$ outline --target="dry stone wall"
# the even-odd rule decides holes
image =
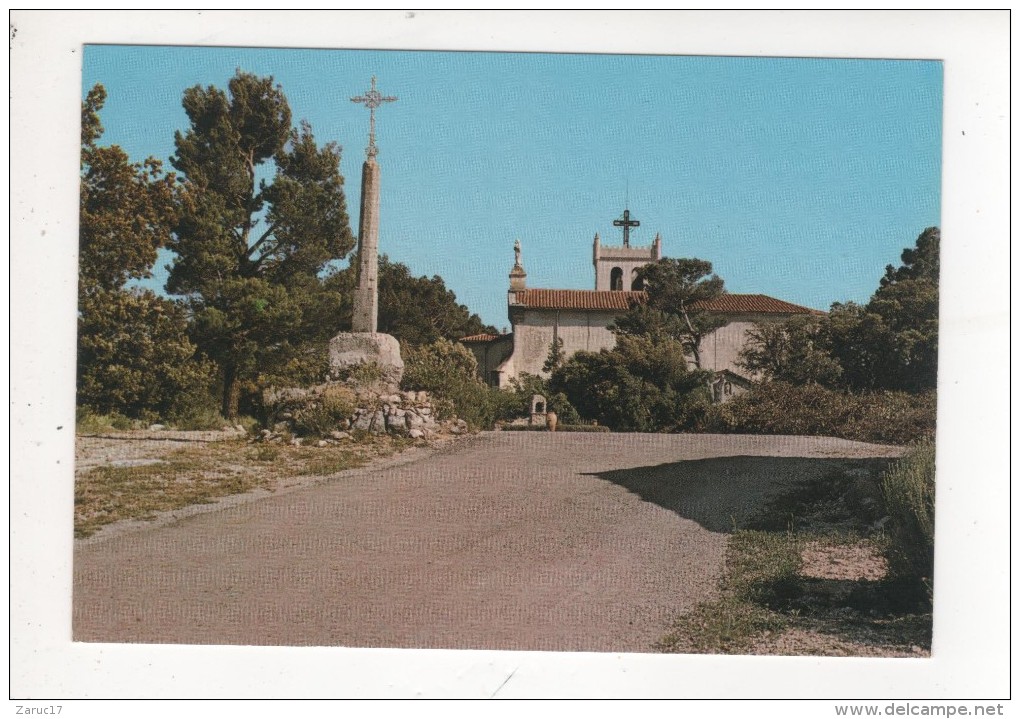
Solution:
[[[266,415],[266,429],[262,430],[261,437],[264,441],[283,441],[287,438],[316,440],[320,443],[331,444],[350,440],[357,434],[387,434],[420,439],[429,439],[440,434],[458,435],[467,432],[467,422],[456,417],[440,419],[431,397],[424,391],[380,391],[373,389],[356,389],[345,384],[329,383],[308,388],[270,388],[263,393],[263,405]]]

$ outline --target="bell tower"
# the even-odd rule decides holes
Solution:
[[[595,289],[599,291],[626,291],[643,289],[636,275],[638,269],[648,263],[657,261],[662,258],[661,238],[657,232],[652,246],[636,247],[630,244],[630,229],[639,226],[640,222],[631,218],[629,209],[625,209],[622,218],[613,221],[613,225],[623,229],[623,246],[603,245],[597,232],[593,244],[593,262],[595,270]]]

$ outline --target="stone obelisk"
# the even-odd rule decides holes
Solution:
[[[383,96],[376,88],[376,77],[372,76],[371,89],[364,95],[352,98],[352,102],[363,103],[370,111],[370,134],[362,176],[359,230],[358,273],[358,285],[355,293],[352,327],[353,332],[376,333],[378,326],[378,241],[380,186],[380,169],[376,159],[378,152],[375,142],[374,112],[384,103],[393,102],[398,98]]]
[[[359,232],[358,237],[358,283],[355,291],[351,332],[342,332],[331,340],[329,350],[330,375],[334,379],[351,382],[368,382],[364,377],[379,376],[373,383],[394,390],[399,384],[404,368],[398,341],[390,335],[378,332],[378,238],[380,203],[380,170],[376,157],[374,112],[384,103],[397,101],[397,97],[385,97],[376,90],[376,79],[373,75],[370,90],[362,96],[351,98],[352,102],[363,103],[370,111],[370,134],[362,175]],[[359,374],[356,370],[363,365],[374,365],[378,371]]]
[[[378,325],[378,240],[380,168],[374,156],[370,155],[363,164],[362,175],[358,259],[358,284],[355,291],[352,330],[356,332],[376,333]]]

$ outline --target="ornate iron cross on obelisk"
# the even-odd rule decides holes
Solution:
[[[366,153],[368,157],[375,157],[377,153],[377,149],[375,145],[375,128],[374,115],[375,109],[379,107],[384,103],[393,102],[397,101],[398,97],[388,96],[383,96],[376,88],[376,78],[373,74],[371,81],[371,89],[361,96],[350,98],[352,102],[359,103],[363,103],[370,111],[370,130],[369,143]]]
[[[640,225],[640,221],[630,219],[630,214],[629,209],[625,209],[622,220],[614,220],[612,225],[623,228],[623,243],[625,247],[629,247],[629,232],[631,227],[637,227]]]

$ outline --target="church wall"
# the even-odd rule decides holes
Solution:
[[[491,386],[502,386],[509,381],[499,376],[500,366],[511,354],[513,347],[513,340],[512,335],[505,335],[490,342],[473,342],[464,344],[474,355],[478,363],[478,369],[479,377],[487,384]]]
[[[785,321],[791,315],[765,315],[743,314],[728,316],[729,323],[714,332],[702,341],[701,350],[701,357],[703,368],[717,371],[728,370],[742,376],[748,376],[747,370],[737,366],[738,357],[747,340],[747,333],[756,323]]]
[[[616,338],[608,328],[619,314],[612,311],[525,309],[515,316],[512,362],[504,382],[522,373],[545,375],[542,369],[555,336],[562,338],[566,359],[578,351],[597,351],[615,346]],[[747,376],[747,371],[737,365],[739,354],[745,345],[748,331],[757,323],[784,321],[789,315],[764,315],[748,313],[730,315],[728,324],[720,328],[703,340],[701,350],[702,368],[715,371],[728,370],[740,376]],[[693,357],[687,360],[693,365]]]
[[[702,341],[701,352],[702,365],[704,369],[718,370],[728,370],[743,375],[748,373],[736,365],[739,353],[745,345],[747,331],[753,327],[753,322],[747,321],[734,321],[712,333]]]
[[[578,310],[536,310],[530,309],[522,312],[514,327],[514,369],[516,373],[543,374],[542,368],[548,357],[555,336],[563,339],[563,347],[566,357],[583,350],[596,351],[614,346],[616,337],[606,328],[617,317],[616,313]]]

